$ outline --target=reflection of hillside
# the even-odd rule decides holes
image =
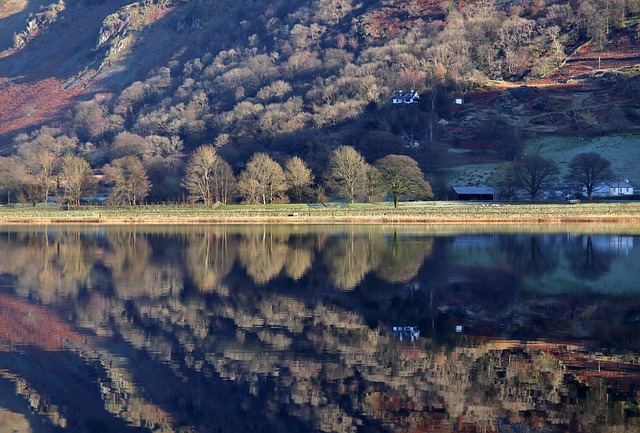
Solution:
[[[2,311],[0,318],[0,362],[0,378],[14,384],[16,395],[23,396],[31,412],[45,419],[49,424],[74,431],[87,431],[105,429],[126,432],[130,431],[120,418],[113,417],[108,406],[103,406],[104,399],[95,384],[95,374],[101,370],[95,361],[99,358],[94,350],[89,362],[76,354],[79,348],[86,347],[86,337],[72,329],[71,325],[58,317],[51,310],[2,294],[0,300]],[[37,427],[41,420],[33,419],[34,426],[22,431],[44,431]],[[0,423],[0,431],[17,431],[9,427]],[[101,384],[101,392],[109,388]]]
[[[50,307],[32,308],[40,318],[50,309],[64,306],[73,344],[49,347],[18,353],[9,344],[0,358],[0,369],[32,387],[28,398],[38,393],[42,405],[56,410],[71,407],[70,420],[77,424],[94,404],[101,424],[139,426],[140,431],[251,431],[336,432],[567,431],[630,432],[638,426],[636,385],[640,379],[637,355],[592,354],[582,345],[520,343],[536,332],[579,338],[616,337],[627,339],[626,347],[637,349],[637,338],[630,333],[637,321],[638,302],[541,295],[519,289],[513,263],[532,263],[529,259],[518,262],[495,250],[484,250],[490,258],[504,260],[496,270],[450,260],[452,240],[354,229],[329,234],[268,229],[262,226],[233,229],[188,227],[183,233],[153,234],[124,228],[93,236],[25,234],[12,257],[0,257],[0,272],[6,293],[0,305],[17,302],[28,307],[33,298]],[[77,275],[66,292],[37,285],[27,270],[44,268],[54,253],[73,247],[67,257],[83,258],[80,265],[66,266]],[[41,378],[62,372],[78,381],[76,388],[83,402],[70,406],[55,380],[49,384]],[[40,344],[38,335],[64,335],[50,325],[54,320],[30,321],[2,321],[33,326],[17,332],[33,336],[30,345]],[[400,342],[388,328],[400,320],[425,327],[416,342]],[[531,246],[540,255],[558,239],[532,241],[526,236],[510,241],[509,252]],[[508,339],[477,338],[472,335],[507,335]],[[614,317],[604,330],[595,328],[606,317]],[[45,353],[58,363],[45,369]],[[456,324],[465,325],[463,334],[453,331]],[[90,369],[98,378],[88,387]],[[0,245],[8,249],[8,239],[0,236]]]
[[[284,413],[307,426],[295,431],[348,431],[365,421],[377,432],[391,427],[396,432],[402,426],[439,425],[442,431],[451,431],[454,419],[467,426],[495,426],[511,412],[511,422],[523,428],[544,428],[548,431],[563,431],[577,413],[577,421],[586,427],[597,425],[600,416],[613,417],[616,409],[606,402],[607,376],[601,376],[603,388],[589,387],[580,377],[567,371],[572,349],[565,346],[524,346],[514,343],[467,345],[448,351],[429,344],[429,340],[421,339],[414,345],[401,344],[389,333],[369,329],[357,314],[320,302],[311,307],[288,297],[271,294],[256,299],[237,287],[230,292],[238,294],[220,299],[209,309],[199,305],[196,314],[185,314],[196,306],[173,304],[168,313],[160,307],[145,307],[150,313],[143,322],[123,324],[119,328],[126,340],[146,330],[151,323],[163,330],[149,335],[144,350],[154,354],[154,345],[174,347],[155,356],[170,365],[175,375],[188,383],[208,377],[231,381],[249,394],[241,404],[247,411],[265,413],[268,419],[278,419]],[[206,394],[192,393],[187,397],[204,405],[214,404]],[[619,358],[618,365],[628,365],[634,373],[629,378],[629,385],[640,378],[637,368]],[[566,411],[558,403],[562,401],[573,401]],[[161,393],[155,398],[164,401]]]

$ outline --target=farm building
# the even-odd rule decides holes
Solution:
[[[397,91],[392,100],[393,104],[415,104],[420,101],[420,97],[416,91],[413,90],[409,91]]]
[[[594,188],[593,195],[595,197],[609,197],[626,196],[630,196],[634,194],[634,189],[627,179],[624,181],[608,182],[599,184]],[[586,195],[586,188],[584,192]]]
[[[496,192],[494,187],[451,187],[450,198],[451,200],[468,201],[491,201],[495,200],[495,196]]]

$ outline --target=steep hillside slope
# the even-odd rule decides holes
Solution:
[[[10,30],[0,35],[0,148],[7,155],[38,137],[43,126],[54,127],[56,135],[76,144],[72,151],[88,159],[96,169],[125,154],[137,154],[154,174],[157,187],[155,198],[182,196],[178,180],[187,155],[201,144],[215,143],[220,153],[238,173],[255,151],[267,152],[282,163],[291,155],[302,156],[318,176],[331,150],[340,144],[351,143],[371,162],[389,153],[410,155],[432,176],[449,167],[469,163],[511,161],[523,148],[523,142],[544,135],[637,131],[640,126],[640,103],[637,96],[640,52],[639,5],[617,1],[606,26],[593,18],[610,11],[592,0],[534,2],[506,1],[499,2],[427,0],[277,0],[269,2],[218,0],[13,0],[0,4],[0,27]],[[390,99],[398,89],[418,89],[423,101],[415,106],[394,106]],[[465,104],[454,104],[455,97],[465,99]]]
[[[295,5],[282,1],[244,6],[229,2],[166,0],[135,2],[128,0],[57,0],[11,0],[0,5],[0,23],[3,29],[0,40],[0,100],[5,101],[0,112],[0,133],[10,133],[52,118],[69,107],[68,103],[79,96],[103,90],[118,91],[134,81],[144,79],[152,69],[168,65],[171,59],[178,66],[188,60],[232,46],[238,49],[271,42],[261,34],[273,27],[279,32],[290,30],[290,43],[304,49],[310,47],[309,40],[302,42],[294,38],[307,38],[322,44],[332,41],[339,46],[358,44],[356,52],[372,45],[385,44],[397,35],[413,30],[425,21],[443,20],[449,3],[433,0],[363,2],[356,5],[346,0],[303,2]],[[566,57],[560,67],[527,84],[536,86],[562,83],[577,78],[599,79],[599,84],[609,84],[616,79],[615,73],[588,74],[596,70],[618,70],[640,62],[637,25],[614,39],[602,50],[588,44]],[[548,121],[556,110],[547,111],[544,103],[535,100],[533,109],[544,113],[532,119],[535,124],[556,124],[550,126],[562,129],[560,120]],[[560,92],[565,96],[576,92],[576,104],[584,99],[583,86],[573,87],[560,86]],[[279,48],[275,45],[253,51],[276,54]],[[472,5],[476,2],[462,2],[458,7]],[[307,28],[298,23],[314,23]],[[509,92],[498,103],[511,97]],[[290,24],[283,26],[281,17]],[[492,105],[497,101],[484,99]]]
[[[0,36],[0,133],[9,138],[12,133],[39,125],[65,113],[70,103],[104,90],[120,90],[135,80],[143,79],[152,69],[164,66],[174,57],[192,57],[231,43],[237,34],[237,19],[232,13],[254,11],[245,15],[248,20],[254,18],[261,8],[243,9],[231,7],[228,2],[192,2],[177,0],[157,0],[142,2],[127,0],[84,0],[68,1],[36,0],[14,0],[0,5],[0,25],[3,30]]]

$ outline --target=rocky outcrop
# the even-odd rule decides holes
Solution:
[[[173,0],[152,0],[154,1],[135,2],[122,8],[117,12],[106,17],[101,26],[96,43],[95,50],[100,51],[105,50],[104,59],[101,66],[105,66],[105,63],[116,58],[121,53],[129,49],[135,44],[141,33],[148,25],[161,18],[173,7]]]
[[[20,33],[14,35],[12,51],[18,51],[22,49],[38,34],[49,26],[57,21],[59,13],[65,10],[66,6],[64,0],[60,0],[56,3],[53,3],[46,7],[43,7],[40,12],[33,14],[27,22],[26,29]]]

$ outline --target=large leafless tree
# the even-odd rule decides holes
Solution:
[[[192,200],[203,200],[206,205],[213,204],[213,197],[212,192],[213,186],[214,168],[219,158],[214,147],[210,145],[204,145],[197,148],[193,153],[186,168],[186,173],[182,180],[182,186],[188,190]]]
[[[581,184],[585,189],[589,200],[591,200],[594,189],[600,183],[607,181],[612,180],[613,176],[611,169],[611,162],[607,159],[594,152],[587,152],[578,154],[570,160],[568,165],[569,171],[565,178],[569,182],[575,182]]]
[[[239,178],[239,187],[240,193],[247,202],[267,204],[282,202],[285,197],[285,193],[288,188],[285,172],[280,165],[266,154],[259,152],[254,154]]]
[[[531,155],[524,157],[515,164],[514,169],[521,185],[530,195],[532,201],[535,201],[536,197],[542,192],[544,185],[554,181],[559,172],[557,165],[553,160],[536,155]]]
[[[211,188],[212,186],[212,196],[214,201],[226,204],[235,199],[238,194],[238,182],[236,177],[230,164],[222,158],[218,158],[214,163],[212,172],[213,178]]]
[[[350,146],[340,146],[332,152],[329,162],[329,166],[324,175],[326,184],[332,191],[338,195],[348,198],[350,203],[354,202],[359,198],[365,195],[367,191],[368,170],[370,166],[359,152],[354,148]]]
[[[289,187],[289,192],[293,199],[298,203],[302,202],[303,197],[307,194],[313,184],[314,178],[312,171],[300,157],[294,156],[287,161],[285,165],[285,172]]]
[[[131,155],[114,160],[111,164],[104,167],[103,171],[108,182],[113,184],[110,197],[112,202],[119,204],[134,205],[143,200],[149,193],[151,186],[146,169],[138,157]]]
[[[82,158],[77,156],[67,156],[63,159],[62,166],[62,172],[61,176],[64,189],[64,200],[71,206],[80,207],[81,198],[94,192],[97,184],[95,176],[88,162]]]

